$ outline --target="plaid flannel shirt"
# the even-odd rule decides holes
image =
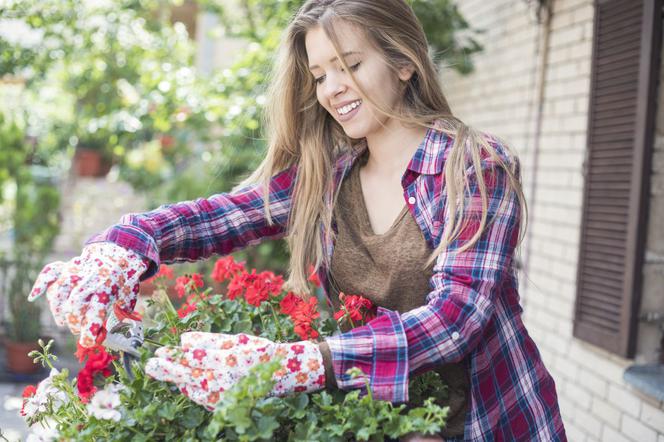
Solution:
[[[482,172],[487,189],[488,226],[474,247],[460,253],[455,253],[477,230],[482,207],[474,171],[470,170],[470,193],[467,197],[466,215],[470,221],[459,238],[449,244],[436,260],[425,305],[407,312],[396,312],[379,307],[377,317],[364,326],[327,338],[338,386],[343,389],[362,389],[366,387],[362,378],[351,379],[346,370],[356,366],[367,374],[373,397],[398,403],[407,402],[409,378],[446,363],[466,361],[471,381],[471,405],[464,432],[464,440],[520,441],[524,440],[561,441],[566,439],[557,401],[555,385],[522,321],[514,256],[520,222],[519,205],[514,193],[509,191],[507,174],[487,157],[482,160]],[[204,259],[214,254],[225,255],[268,238],[280,238],[286,235],[297,166],[293,166],[274,176],[270,183],[270,206],[274,224],[269,226],[264,217],[261,185],[252,185],[232,193],[222,193],[209,198],[163,206],[150,212],[125,215],[118,224],[91,238],[88,242],[110,241],[139,253],[151,261],[144,278],[153,275],[161,263]],[[432,249],[440,243],[445,222],[446,193],[443,188],[443,167],[454,139],[441,131],[430,129],[414,155],[402,177],[403,195],[411,213]],[[335,173],[336,189],[367,144],[362,144],[337,158]],[[487,137],[491,145],[507,164],[514,164],[497,140]],[[320,231],[328,259],[332,256],[334,244],[329,235]],[[327,288],[327,268],[323,266],[317,270],[323,289]]]

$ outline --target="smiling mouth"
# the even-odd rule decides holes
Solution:
[[[340,108],[336,109],[338,116],[342,116],[346,115],[351,112],[362,104],[362,100],[356,100],[356,101]]]

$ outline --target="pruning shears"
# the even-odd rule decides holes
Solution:
[[[140,354],[138,350],[142,345],[144,341],[143,326],[141,319],[133,319],[125,316],[121,321],[114,312],[110,312],[106,325],[108,333],[103,343],[103,345],[112,350],[120,352],[123,365],[128,376],[133,379],[133,375],[131,369],[131,362],[140,360]]]

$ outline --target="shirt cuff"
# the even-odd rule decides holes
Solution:
[[[402,403],[408,401],[409,366],[408,361],[408,344],[402,321],[398,312],[378,307],[377,317],[365,325],[351,330],[349,332],[329,337],[325,339],[331,355],[333,372],[338,387],[343,390],[360,389],[366,394],[366,380],[368,380],[373,399],[389,401],[393,403]],[[353,378],[345,372],[354,367],[358,368],[366,375]]]
[[[330,350],[328,345],[326,341],[319,342],[319,348],[322,355],[324,368],[325,368],[326,389],[333,390],[338,388],[337,382],[334,373],[332,358]]]
[[[115,225],[93,236],[87,241],[85,245],[100,242],[111,242],[126,249],[130,250],[141,256],[149,267],[143,274],[140,279],[144,280],[154,275],[158,271],[160,264],[160,257],[158,248],[153,238],[137,227],[129,225]]]

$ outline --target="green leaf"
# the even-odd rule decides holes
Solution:
[[[233,324],[233,333],[251,333],[252,329],[252,324],[250,320],[242,320]]]
[[[170,402],[165,402],[158,410],[157,415],[170,421],[174,419],[175,418],[176,410],[176,405]]]

